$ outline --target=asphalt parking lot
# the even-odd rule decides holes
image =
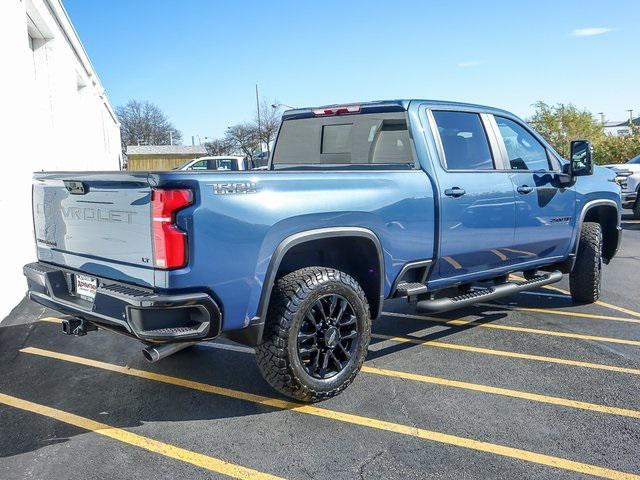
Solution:
[[[273,392],[260,376],[249,348],[228,343],[200,344],[152,365],[143,360],[139,343],[101,330],[80,338],[63,336],[51,311],[25,304],[0,325],[0,478],[14,479],[163,478],[343,478],[590,478],[640,478],[640,221],[625,216],[622,249],[605,272],[602,300],[594,305],[573,305],[566,293],[567,281],[490,304],[428,318],[416,315],[405,302],[387,302],[384,315],[373,324],[374,337],[365,366],[353,385],[337,398],[311,406],[294,404]]]

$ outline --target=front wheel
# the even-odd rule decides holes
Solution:
[[[570,276],[570,291],[573,301],[581,303],[592,303],[598,300],[601,292],[602,264],[602,230],[600,224],[591,222],[585,222],[582,227],[579,240],[578,251],[575,264]]]
[[[314,402],[335,396],[351,384],[364,362],[371,335],[371,324],[368,302],[362,289],[355,279],[343,272],[326,267],[311,267],[295,271],[277,280],[273,290],[265,327],[264,342],[256,348],[257,362],[262,375],[272,387],[288,397],[307,402]]]

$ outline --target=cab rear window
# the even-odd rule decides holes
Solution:
[[[351,115],[332,117],[295,119],[284,121],[280,131],[273,157],[274,168],[300,165],[385,165],[413,167],[414,157],[405,114],[401,112]]]

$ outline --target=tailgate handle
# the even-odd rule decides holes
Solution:
[[[78,181],[65,180],[64,183],[67,190],[70,194],[75,195],[85,195],[88,191],[87,187],[82,182]]]

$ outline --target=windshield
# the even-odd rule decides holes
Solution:
[[[640,155],[638,155],[627,162],[627,163],[632,164],[640,164]]]

